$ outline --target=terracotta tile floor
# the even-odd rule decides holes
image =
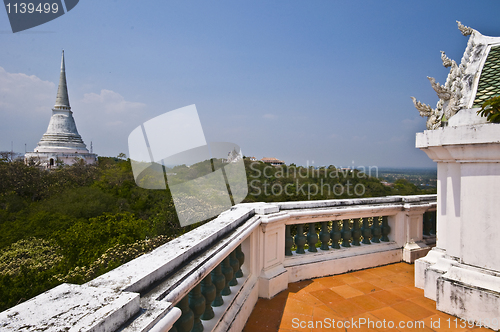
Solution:
[[[385,266],[333,276],[289,284],[288,289],[278,294],[272,299],[259,299],[243,331],[248,332],[281,332],[304,331],[310,332],[331,331],[464,331],[492,330],[478,327],[472,328],[460,328],[460,320],[455,327],[454,317],[441,312],[435,309],[435,302],[424,297],[423,290],[413,287],[414,265],[403,263],[398,263]],[[342,326],[336,325],[343,321],[356,322],[357,326]],[[389,322],[393,322],[395,327],[391,328]],[[422,322],[418,328],[415,322]],[[403,321],[405,325],[397,326]],[[314,327],[307,326],[312,323]],[[382,325],[385,319],[386,325]]]

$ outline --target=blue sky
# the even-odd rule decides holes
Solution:
[[[420,118],[411,101],[410,95],[434,107],[438,99],[426,78],[431,75],[444,85],[448,70],[441,65],[440,50],[459,63],[467,42],[457,29],[456,19],[486,35],[500,36],[500,24],[497,17],[500,7],[499,1],[269,1],[104,1],[82,0],[74,9],[57,19],[24,32],[12,34],[5,9],[0,12],[0,150],[10,150],[12,141],[15,151],[33,150],[47,127],[56,96],[61,50],[65,50],[69,97],[79,131],[88,147],[93,142],[94,152],[106,156],[116,156],[122,151],[128,155],[127,138],[130,132],[141,123],[166,112],[196,103],[207,141],[227,141],[239,144],[246,156],[279,158],[288,163],[343,166],[424,167],[435,165],[425,154],[414,147],[415,133],[425,130],[425,118]]]

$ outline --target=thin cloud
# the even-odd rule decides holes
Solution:
[[[55,102],[55,83],[44,81],[34,75],[30,76],[22,73],[10,73],[0,66],[0,96],[1,104],[0,113],[7,113],[15,112],[24,114],[28,113],[39,112],[50,108],[51,102]]]
[[[263,117],[263,118],[268,119],[275,119],[277,116],[273,114],[269,113],[268,114],[264,114]]]
[[[21,152],[25,149],[25,143],[28,150],[32,150],[45,131],[49,122],[51,106],[54,104],[56,95],[56,86],[53,82],[44,81],[33,75],[28,75],[21,73],[10,73],[0,66],[0,150],[10,150],[12,141],[14,151]]]
[[[92,93],[86,93],[81,101],[84,107],[89,106],[93,107],[97,107],[106,113],[111,114],[117,115],[122,114],[126,114],[130,112],[141,112],[146,109],[146,104],[138,102],[127,101],[123,96],[116,92],[110,90],[102,89],[100,94]]]
[[[143,122],[145,113],[148,106],[144,103],[126,100],[120,93],[107,89],[103,89],[98,93],[86,93],[81,99],[76,101],[72,107],[75,112],[75,118],[81,135],[87,137],[86,140],[92,140],[98,154],[107,155],[115,155],[119,152],[126,152],[128,136],[132,130]]]
[[[415,117],[411,119],[405,119],[401,121],[402,125],[407,127],[411,128],[419,126],[426,121],[420,117]]]
[[[26,151],[32,151],[46,130],[52,113],[51,110],[55,102],[57,87],[56,83],[42,80],[34,75],[27,75],[23,73],[10,73],[0,66],[0,150],[11,150],[11,141],[15,151],[24,152],[26,142]],[[74,95],[70,89],[69,93],[73,114],[80,134],[88,148],[92,140],[96,153],[104,155],[115,155],[119,152],[126,151],[128,134],[131,130],[144,121],[144,116],[148,105],[135,101],[130,101],[117,92],[103,88],[99,93],[85,93],[81,99]]]

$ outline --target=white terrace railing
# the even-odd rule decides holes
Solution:
[[[270,298],[288,287],[288,283],[403,261],[410,262],[426,254],[435,239],[436,195],[421,195],[339,200],[296,202],[240,204],[225,212],[212,221],[186,234],[83,285],[62,284],[32,299],[0,313],[0,328],[6,331],[159,331],[241,331],[259,297]]]

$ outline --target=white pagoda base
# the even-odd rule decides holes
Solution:
[[[30,162],[34,162],[38,166],[46,168],[52,168],[62,164],[65,165],[72,165],[81,161],[82,161],[86,164],[93,164],[97,163],[97,155],[95,154],[83,151],[58,151],[54,149],[53,151],[41,152],[30,152],[25,154],[25,162],[29,164]]]

